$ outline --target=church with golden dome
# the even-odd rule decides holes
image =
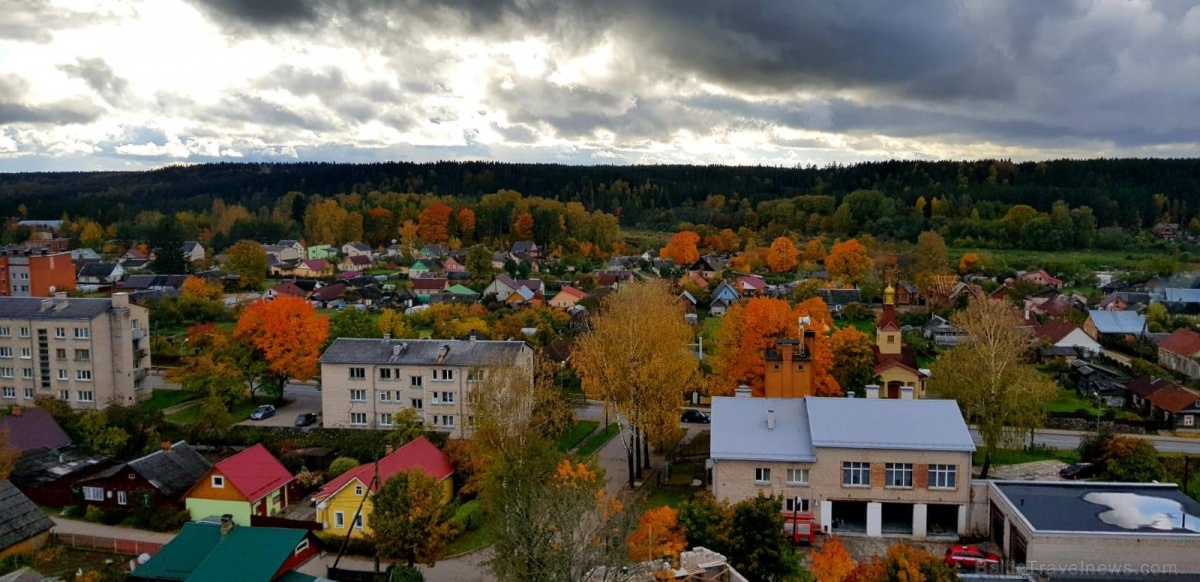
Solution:
[[[928,375],[918,368],[914,349],[904,342],[900,324],[895,311],[895,289],[890,285],[885,289],[883,310],[877,322],[874,355],[875,362],[874,371],[881,379],[878,397],[895,399],[906,398],[923,398],[925,394],[925,383]]]

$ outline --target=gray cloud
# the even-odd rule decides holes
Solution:
[[[34,104],[26,102],[29,86],[27,81],[13,75],[0,75],[0,125],[5,124],[65,125],[91,122],[99,118],[101,112],[94,104],[87,100],[74,98],[41,104]]]
[[[65,64],[58,67],[62,71],[70,75],[81,79],[98,94],[111,103],[122,97],[127,88],[128,82],[115,74],[112,68],[101,58],[88,58],[78,57],[75,64]]]

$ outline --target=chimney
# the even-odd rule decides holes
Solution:
[[[394,448],[392,444],[387,444],[385,447],[385,456],[388,455],[392,454],[394,452]]]
[[[11,416],[16,417],[20,417],[22,413],[22,407],[14,405],[11,408],[10,412]]]
[[[121,292],[123,293],[114,293],[111,298],[112,306],[115,309],[127,309],[129,306],[129,297],[127,293]]]
[[[392,346],[392,353],[393,357],[399,356],[404,350],[406,346],[406,344],[402,342]]]
[[[172,443],[167,440],[163,440],[160,444],[163,452],[170,452],[172,449]]]
[[[50,298],[45,298],[41,300],[40,311],[45,311],[53,307],[54,303],[54,300]]]
[[[900,389],[900,399],[905,400],[912,400],[914,397],[915,388],[912,386],[902,386]]]
[[[392,339],[391,338],[391,334],[389,333],[384,333],[383,335],[383,339],[386,340]]]
[[[766,414],[766,423],[768,430],[774,430],[775,426],[775,413],[774,409],[767,409]]]
[[[468,337],[469,341],[474,342],[477,338],[477,333],[476,329],[472,328],[470,332]]]
[[[880,386],[875,384],[865,385],[865,397],[868,399],[878,399],[880,392]]]
[[[735,397],[744,398],[748,398],[752,397],[752,391],[749,387],[745,385],[741,385],[735,389]]]
[[[438,364],[442,364],[447,356],[450,350],[450,345],[445,343],[442,347],[440,352],[436,358],[435,363]]]
[[[226,535],[232,530],[234,526],[233,517],[231,514],[226,514],[221,516],[220,527],[220,532],[222,536]]]

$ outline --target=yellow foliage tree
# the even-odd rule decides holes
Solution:
[[[700,240],[699,234],[693,231],[685,230],[675,234],[660,252],[660,257],[673,260],[677,266],[686,267],[696,262],[699,258],[698,244]]]
[[[627,539],[629,557],[636,562],[644,562],[667,557],[674,558],[687,547],[687,540],[678,522],[678,512],[667,505],[659,508],[649,509],[642,513],[638,522],[638,526]]]
[[[775,239],[770,247],[767,259],[767,263],[772,272],[779,273],[789,272],[795,269],[798,264],[799,251],[792,240],[786,237],[779,237]]]
[[[856,567],[855,562],[838,537],[835,535],[825,543],[820,551],[812,552],[811,557],[812,562],[811,571],[814,578],[823,582],[843,582],[852,578]]]
[[[836,244],[832,247],[826,259],[826,268],[829,274],[848,283],[855,284],[859,283],[871,270],[873,263],[868,249],[855,239],[851,239],[844,242]]]
[[[982,265],[982,261],[979,255],[972,252],[968,252],[961,257],[959,263],[959,272],[965,275],[966,274],[972,273],[980,269]]]

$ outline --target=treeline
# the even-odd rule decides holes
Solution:
[[[242,231],[300,237],[306,206],[319,199],[408,196],[419,206],[428,206],[430,195],[457,207],[474,206],[487,195],[506,190],[561,204],[576,202],[586,210],[615,216],[621,226],[675,231],[682,222],[764,232],[760,240],[785,232],[843,235],[870,234],[913,241],[920,232],[934,228],[950,241],[985,246],[1055,249],[1125,244],[1123,240],[1109,240],[1117,226],[1132,233],[1164,220],[1189,225],[1200,207],[1200,159],[1101,159],[1017,163],[995,159],[965,162],[894,161],[804,168],[701,166],[579,166],[469,162],[346,164],[216,164],[168,168],[145,172],[40,173],[0,175],[0,214],[35,218],[84,217],[106,225],[135,225],[139,211],[209,213],[215,201],[247,209],[257,224],[244,219]],[[509,235],[515,216],[480,216],[478,224],[480,238]],[[535,237],[554,237],[554,224],[534,217]],[[1068,235],[1058,235],[1065,225],[1056,201],[1071,220]],[[1029,206],[1035,214],[1021,212],[1002,223],[1015,206]],[[304,193],[288,200],[289,209],[279,208],[288,193]],[[364,212],[375,207],[349,205],[346,210]],[[292,229],[280,234],[271,224]],[[280,220],[284,209],[292,223]]]

